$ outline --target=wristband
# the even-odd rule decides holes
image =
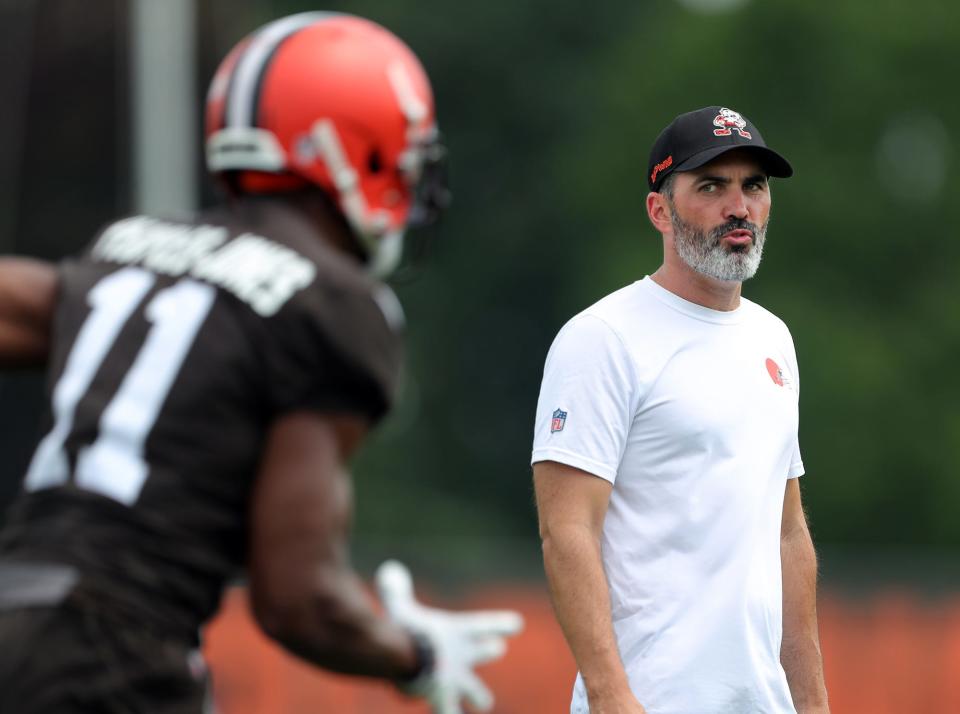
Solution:
[[[431,641],[421,633],[413,631],[408,631],[413,643],[415,655],[415,666],[410,674],[397,678],[396,683],[402,690],[424,678],[429,677],[435,669],[436,659],[435,649]]]

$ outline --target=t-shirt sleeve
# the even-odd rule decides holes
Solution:
[[[556,338],[547,355],[535,422],[532,462],[554,461],[580,469],[610,481],[615,481],[638,400],[639,387],[632,359],[619,335],[603,319],[590,315],[579,315],[565,325]]]
[[[786,340],[785,351],[788,369],[792,375],[793,388],[795,389],[798,401],[800,396],[800,376],[794,343],[791,334],[784,324],[785,340]],[[793,453],[787,475],[788,479],[796,478],[802,476],[805,472],[800,450],[799,437],[798,432],[794,438]]]
[[[389,320],[373,291],[358,286],[341,284],[315,287],[292,301],[268,321],[263,355],[269,410],[275,416],[298,409],[308,409],[326,412],[358,412],[375,422],[389,410],[394,400],[401,364],[401,347],[398,326]]]

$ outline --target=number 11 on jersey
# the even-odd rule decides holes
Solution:
[[[149,473],[143,454],[144,444],[188,352],[216,297],[212,286],[185,278],[156,294],[146,307],[145,316],[152,325],[144,343],[125,375],[117,392],[101,415],[97,441],[79,451],[76,466],[77,486],[102,494],[127,505],[135,503]],[[69,478],[69,467],[64,442],[72,430],[76,409],[122,329],[155,283],[156,275],[142,269],[130,267],[117,271],[99,281],[88,295],[91,312],[78,333],[62,374],[53,391],[54,426],[39,444],[27,473],[25,488],[31,491],[66,484]]]

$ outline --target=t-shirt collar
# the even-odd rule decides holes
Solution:
[[[741,322],[744,316],[744,299],[741,298],[740,305],[732,311],[719,311],[689,301],[664,288],[648,275],[636,283],[645,291],[660,302],[675,310],[695,319],[718,324],[735,324]]]

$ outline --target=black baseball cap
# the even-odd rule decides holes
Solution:
[[[685,171],[698,168],[726,152],[738,148],[748,148],[757,153],[762,165],[769,176],[785,178],[792,176],[793,170],[790,164],[779,154],[767,147],[760,133],[754,124],[739,113],[728,108],[719,106],[711,106],[679,115],[661,132],[654,143],[650,153],[647,177],[650,191],[658,191],[666,177],[676,171]]]

